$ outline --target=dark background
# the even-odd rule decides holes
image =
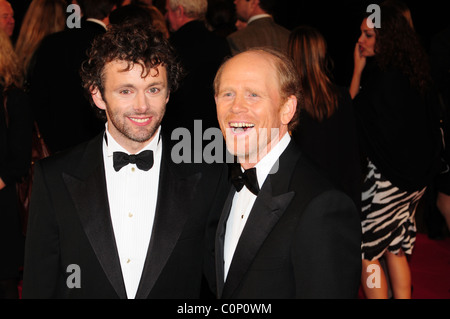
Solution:
[[[359,36],[359,30],[362,15],[370,3],[378,4],[382,1],[372,0],[309,0],[278,0],[274,18],[276,22],[291,30],[299,25],[310,25],[319,29],[325,37],[328,43],[329,52],[334,61],[334,69],[335,79],[337,83],[348,87],[350,82],[353,68],[353,52],[354,46]],[[438,0],[404,0],[411,10],[414,25],[417,32],[421,38],[424,46],[428,51],[431,39],[436,33],[444,29],[449,23],[450,10],[443,8],[446,1]],[[23,16],[31,0],[9,0],[15,11],[16,24],[15,33],[17,37]],[[164,15],[165,0],[153,0],[153,4],[161,10]],[[232,4],[234,0],[225,0]],[[220,0],[207,0],[211,2]]]

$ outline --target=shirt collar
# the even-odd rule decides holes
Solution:
[[[260,14],[258,15],[252,16],[247,22],[248,24],[258,19],[269,17],[271,18],[273,17],[269,14]]]
[[[93,18],[87,18],[86,21],[89,21],[99,24],[105,28],[105,30],[107,30],[107,26],[106,25],[103,21]]]
[[[287,147],[291,140],[291,137],[287,131],[281,139],[256,165],[255,164],[258,181],[259,186],[261,187],[268,175],[272,173],[276,173],[278,166],[275,165],[281,155]],[[274,171],[271,171],[273,167]]]

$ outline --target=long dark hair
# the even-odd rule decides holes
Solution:
[[[422,93],[426,92],[429,87],[431,80],[429,62],[427,54],[417,34],[411,26],[404,14],[397,8],[393,6],[380,4],[381,11],[380,28],[375,28],[376,37],[375,50],[375,60],[382,69],[391,68],[397,69],[409,78],[411,85]]]
[[[330,117],[335,111],[338,106],[338,90],[329,77],[331,61],[327,53],[327,45],[325,40],[321,33],[315,28],[308,26],[300,26],[291,31],[288,46],[288,53],[293,60],[300,77],[303,95],[302,106],[312,117],[319,121]]]

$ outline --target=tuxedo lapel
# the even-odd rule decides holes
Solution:
[[[82,225],[85,232],[96,255],[106,275],[120,298],[126,298],[126,293],[117,250],[113,228],[110,216],[102,151],[102,133],[97,138],[88,143],[83,157],[80,163],[77,167],[74,172],[67,172],[63,173],[63,178],[74,203]]]
[[[153,230],[141,279],[135,299],[147,298],[156,282],[161,272],[169,258],[179,238],[190,212],[185,209],[186,203],[191,202],[194,195],[197,184],[200,180],[202,173],[198,173],[187,176],[171,161],[170,154],[170,148],[163,145],[163,155],[161,161],[160,183]]]
[[[272,196],[272,186],[269,178],[264,184],[252,209],[249,217],[237,245],[223,290],[221,298],[229,298],[238,286],[246,272],[250,266],[259,249],[270,232],[284,212],[294,196],[294,191],[277,196]]]
[[[217,295],[221,298],[230,298],[238,287],[258,252],[262,244],[285,211],[295,194],[295,192],[289,190],[289,181],[300,154],[296,149],[294,144],[291,142],[281,156],[279,160],[278,171],[273,174],[269,174],[260,191],[251,211],[234,253],[226,281],[223,285],[223,290]],[[226,208],[228,213],[221,221],[221,227],[225,226],[231,207],[233,196],[227,200]],[[222,266],[222,277],[218,278],[218,287],[222,287],[223,279],[223,239],[221,252]]]
[[[221,296],[224,284],[224,243],[225,237],[226,225],[231,209],[233,198],[236,191],[234,187],[231,187],[230,191],[224,205],[218,224],[216,232],[215,243],[215,251],[216,281],[217,295]]]

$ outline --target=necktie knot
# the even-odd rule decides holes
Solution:
[[[242,189],[244,185],[255,195],[259,195],[258,194],[260,190],[257,178],[256,172],[256,168],[247,169],[243,173],[239,164],[233,164],[231,168],[231,180],[233,184],[238,192]]]
[[[130,155],[123,152],[113,152],[113,164],[115,171],[118,171],[125,166],[129,164],[135,164],[138,168],[142,170],[147,171],[152,168],[154,160],[153,159],[153,151],[149,150],[145,150],[138,154],[134,154]]]

